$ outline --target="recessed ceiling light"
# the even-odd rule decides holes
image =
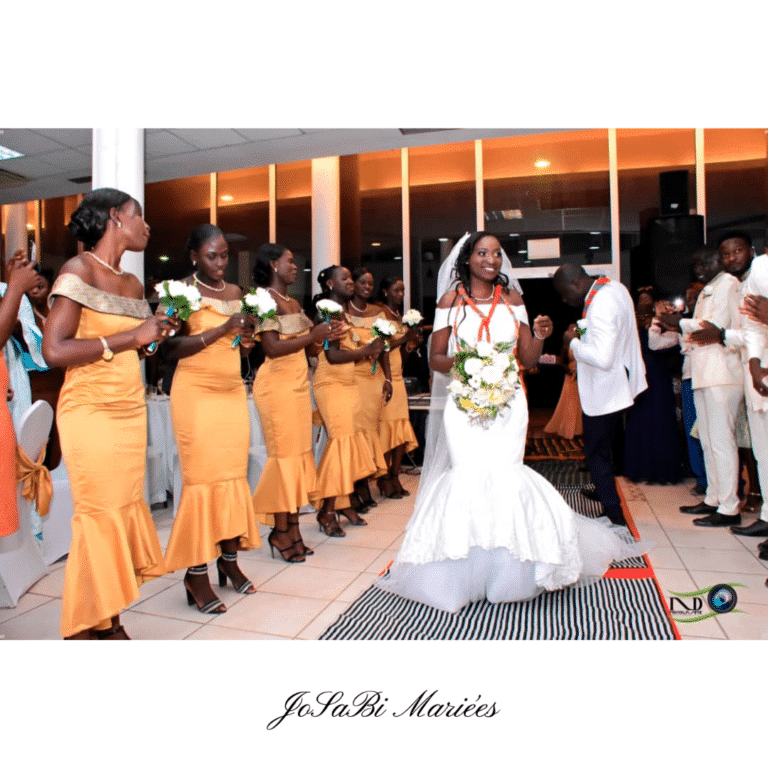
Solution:
[[[401,256],[397,256],[393,257],[393,260],[402,260],[403,257]]]
[[[232,195],[222,195],[221,198],[222,201],[231,201],[234,199]]]
[[[28,222],[26,226],[28,230],[34,230],[34,225]]]
[[[518,250],[518,253],[523,254],[527,253],[529,251],[525,250]]]
[[[595,250],[599,249],[599,246],[590,246],[589,249],[595,249]]]
[[[0,145],[0,160],[14,159],[25,156],[23,154],[10,149]]]
[[[591,230],[590,235],[600,235],[603,233],[599,232],[592,231]]]
[[[373,247],[380,247],[381,245],[381,243],[379,242],[372,242],[371,245]]]
[[[540,168],[546,168],[550,166],[550,162],[546,160],[539,160],[534,163],[535,167]]]
[[[448,242],[449,238],[445,237],[440,237],[442,238],[438,238],[439,242]]]
[[[167,255],[160,255],[158,258],[159,261],[165,262],[169,261],[169,256]]]

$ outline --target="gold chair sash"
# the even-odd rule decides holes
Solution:
[[[42,463],[45,457],[46,449],[45,444],[36,463],[32,461],[21,446],[16,445],[16,481],[22,483],[21,491],[24,498],[35,501],[40,517],[48,514],[53,491],[51,478],[49,470]]]

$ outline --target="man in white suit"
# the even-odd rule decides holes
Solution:
[[[694,345],[691,355],[692,382],[699,434],[702,445],[708,482],[707,491],[702,504],[680,507],[684,513],[705,515],[694,520],[694,525],[706,527],[738,526],[741,521],[739,510],[738,485],[739,466],[737,436],[737,417],[744,395],[744,375],[741,353],[742,346],[741,317],[738,309],[742,299],[741,279],[749,269],[754,252],[748,237],[738,233],[726,233],[718,242],[718,260],[724,270],[711,279],[699,295],[691,323],[699,327],[686,335]],[[704,269],[707,261],[706,257],[697,261],[695,270]]]
[[[621,283],[605,278],[594,279],[578,265],[564,265],[555,272],[552,283],[565,303],[583,309],[583,316],[578,328],[571,327],[564,335],[564,343],[569,344],[577,364],[577,380],[583,415],[586,460],[599,498],[610,520],[623,525],[624,519],[616,487],[612,458],[612,445],[622,411],[632,405],[635,397],[648,387],[638,334],[633,302],[628,291]]]

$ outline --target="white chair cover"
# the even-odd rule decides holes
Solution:
[[[19,530],[12,535],[0,538],[0,607],[15,607],[20,597],[35,583],[47,573],[40,542],[32,535],[30,514],[32,502],[21,496],[20,483],[17,487],[17,500],[19,520]],[[17,442],[33,460],[37,459],[49,434],[53,418],[53,410],[47,402],[41,400],[34,403],[21,417],[17,433]]]
[[[69,476],[63,458],[59,465],[51,473],[53,488],[51,503],[48,515],[42,518],[43,544],[43,555],[46,565],[50,565],[69,552],[72,537],[71,522],[74,512]]]

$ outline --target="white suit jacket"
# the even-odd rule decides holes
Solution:
[[[589,416],[598,416],[622,410],[632,405],[635,397],[647,387],[644,364],[638,334],[634,306],[628,290],[620,283],[612,280],[597,291],[587,311],[585,319],[586,332],[581,338],[573,339],[570,346],[577,364],[577,378],[579,395],[584,413]]]
[[[748,368],[748,359],[755,358],[760,359],[762,367],[768,367],[768,326],[750,319],[744,315],[740,315],[742,328],[741,334],[743,341],[743,357],[745,365],[744,376],[745,393],[749,407],[754,411],[768,412],[768,399],[758,394],[754,387]],[[742,295],[750,294],[768,297],[768,255],[764,254],[755,258],[752,263],[750,271],[743,284]],[[729,334],[726,334],[728,343]]]
[[[731,344],[724,346],[718,343],[701,346],[693,345],[691,359],[692,386],[694,390],[715,386],[734,385],[743,386],[743,372],[740,348],[732,333]],[[726,272],[721,272],[706,285],[699,295],[693,314],[693,320],[707,320],[719,328],[737,330],[741,328],[741,316],[738,310],[742,297],[741,292],[742,284],[736,277]]]

